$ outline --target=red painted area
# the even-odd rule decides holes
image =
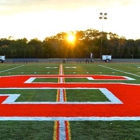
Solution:
[[[0,116],[3,117],[10,117],[14,116],[23,117],[89,117],[93,116],[98,117],[136,117],[140,116],[140,85],[121,84],[115,83],[117,84],[113,84],[109,83],[110,84],[88,83],[83,84],[79,83],[75,84],[66,83],[42,84],[33,83],[25,84],[24,82],[32,76],[15,76],[13,77],[1,77],[0,80],[0,88],[7,88],[16,87],[20,88],[22,87],[26,88],[28,87],[41,88],[46,87],[55,88],[53,87],[62,88],[60,87],[71,88],[81,87],[90,88],[106,88],[110,91],[118,98],[124,103],[122,104],[101,104],[103,105],[97,104],[46,104],[1,104],[7,97],[8,96],[4,96],[0,97]]]
[[[46,75],[48,76],[42,75],[31,75],[33,76],[29,75],[30,76],[26,75],[27,76],[12,76],[0,77],[0,87],[3,88],[11,88],[9,87],[15,88],[13,87],[18,88],[27,88],[44,87],[64,87],[62,86],[67,87],[77,87],[77,84],[73,83],[75,84],[65,83],[38,83],[40,84],[36,83],[25,83],[27,84],[23,83],[28,80],[28,79],[32,77],[45,78],[52,78],[56,77],[55,78],[59,77],[70,78],[84,78],[91,77],[95,79],[96,81],[96,79],[100,80],[104,79],[109,80],[119,79],[117,80],[126,80],[126,78],[121,76],[109,76],[93,75],[95,76],[91,75],[73,75],[75,76],[69,75],[61,75],[63,76],[57,75]]]

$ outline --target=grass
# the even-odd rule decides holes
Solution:
[[[0,75],[19,75],[34,74],[59,74],[59,64],[45,64],[36,63],[24,64],[20,63],[22,64],[1,64],[0,71]],[[45,67],[49,67],[47,66],[49,65],[50,68],[49,69]],[[58,68],[53,68],[53,67],[57,67]]]
[[[67,95],[67,101],[74,102],[101,102],[110,101],[105,97],[106,96],[102,94],[99,90],[93,89],[73,89],[75,90],[71,89],[67,89],[66,91]]]
[[[1,121],[0,124],[0,135],[1,133],[0,138],[2,140],[43,140],[47,139],[48,140],[52,140],[53,138],[53,130],[54,122],[43,122],[35,121],[37,122],[31,121],[10,121],[6,122]]]
[[[104,140],[140,140],[140,121],[70,121],[71,140]],[[108,81],[102,80],[96,80],[90,81],[85,78],[65,78],[65,82],[94,82],[99,83],[103,82],[105,83],[116,82],[136,84],[140,84],[140,68],[138,68],[140,65],[139,63],[91,63],[88,64],[84,63],[79,64],[75,63],[68,64],[63,64],[64,74],[74,74],[74,75],[78,74],[109,75],[113,75],[126,76],[136,79],[134,80],[106,80]],[[54,121],[0,121],[0,139],[3,140],[47,140],[52,140],[54,131]],[[59,75],[59,68],[60,64],[32,63],[25,64],[23,63],[13,64],[9,64],[3,63],[5,64],[0,64],[0,76],[15,75],[31,75],[48,74],[46,75],[54,74]],[[0,94],[22,94],[17,100],[17,102],[24,101],[28,102],[37,101],[48,101],[55,102],[57,94],[57,89],[0,89]],[[86,89],[66,89],[67,101],[77,101],[81,102],[92,101],[107,101],[106,97],[98,90]],[[38,78],[33,82],[54,82],[54,83],[58,82],[58,78]],[[69,69],[64,67],[71,67]],[[71,68],[75,66],[77,68]]]
[[[71,134],[72,140],[92,140],[139,140],[140,138],[140,121],[105,121],[72,121],[71,123],[70,121],[71,130]]]
[[[55,83],[53,82],[57,83],[58,82],[58,78],[37,78],[32,82],[52,82]]]
[[[20,101],[22,102],[24,101],[29,102],[38,101],[42,101],[46,102],[44,101],[48,102],[47,101],[51,102],[55,102],[56,101],[56,97],[57,91],[56,89],[21,89],[23,90],[19,89],[0,89],[0,94],[20,94],[20,97],[15,101],[20,102]]]

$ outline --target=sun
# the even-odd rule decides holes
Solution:
[[[69,34],[67,37],[67,39],[70,43],[74,43],[75,39],[75,36],[73,34]]]

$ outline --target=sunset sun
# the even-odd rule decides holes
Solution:
[[[70,43],[73,43],[75,40],[75,36],[73,34],[69,34],[67,38]]]

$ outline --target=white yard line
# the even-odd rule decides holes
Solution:
[[[120,72],[132,75],[138,77],[140,77],[140,76],[129,72],[124,72],[126,71],[119,70],[112,68],[102,65],[99,65],[99,66],[109,69]]]
[[[23,65],[9,69],[1,71],[0,72],[0,73],[8,71],[19,68],[24,66],[26,65]]]
[[[74,69],[78,67],[64,67],[69,69],[70,68],[74,68]]]
[[[64,99],[64,95],[62,87],[60,90],[59,88],[60,92],[60,101],[58,102],[63,103],[65,102]]]
[[[59,140],[66,140],[66,131],[65,120],[59,120]]]
[[[54,68],[55,69],[59,67],[45,67],[49,69]]]
[[[16,120],[15,121],[19,120],[20,121],[57,121],[55,120],[62,121],[66,121],[64,120],[71,121],[132,121],[130,120],[135,121],[140,121],[140,116],[136,117],[97,117],[93,116],[89,117],[17,117],[13,116],[15,117],[0,117],[0,121],[12,121]]]
[[[67,136],[66,132],[66,129],[65,120],[59,120],[59,140],[66,140],[66,134]],[[60,90],[59,88],[60,94],[59,93],[60,97],[58,98],[60,98],[59,103],[65,103],[64,95],[64,91],[62,87]],[[60,66],[59,75],[63,76],[61,75],[63,75],[63,67],[61,63]],[[61,78],[60,76],[59,81],[60,83],[64,83],[64,80],[62,76]]]

